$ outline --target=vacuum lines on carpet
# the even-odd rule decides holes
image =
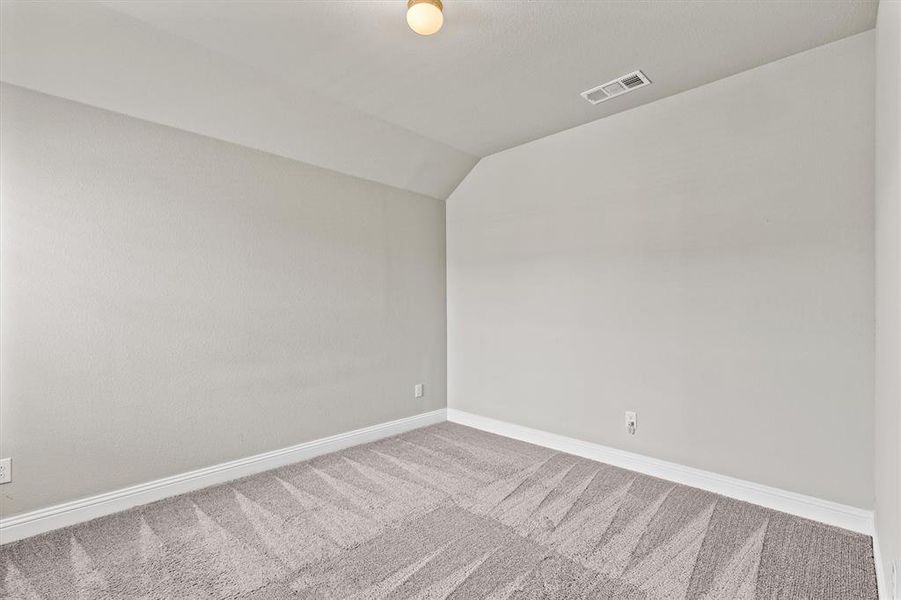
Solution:
[[[225,484],[179,496],[0,547],[0,597],[30,600],[193,599],[276,600],[475,599],[508,600],[536,599],[695,600],[807,599],[876,600],[877,594],[870,537],[573,456],[447,422]]]

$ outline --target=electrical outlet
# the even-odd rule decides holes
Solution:
[[[0,460],[0,484],[3,484],[11,482],[11,458],[4,458]]]
[[[637,428],[637,413],[632,411],[625,411],[625,425],[626,431],[631,435],[635,435]]]
[[[414,387],[414,397],[417,398],[422,398],[424,395],[424,385],[422,384],[416,384]]]

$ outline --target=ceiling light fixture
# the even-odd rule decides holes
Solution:
[[[407,22],[411,29],[418,34],[425,36],[433,34],[440,30],[443,24],[443,6],[441,0],[408,0],[407,17]]]

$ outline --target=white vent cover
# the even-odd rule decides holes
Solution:
[[[582,96],[592,104],[597,104],[632,91],[650,84],[652,82],[639,70],[637,70],[581,93]]]

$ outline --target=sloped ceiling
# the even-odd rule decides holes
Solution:
[[[276,2],[131,0],[103,3],[3,1],[0,22],[0,80],[258,149],[443,199],[482,156],[692,88],[873,27],[877,8],[876,1],[822,0],[671,2],[481,1],[445,0],[446,27],[436,36],[422,38],[409,31],[404,20],[405,0]],[[655,84],[596,106],[589,105],[579,92],[635,69],[642,69]]]

